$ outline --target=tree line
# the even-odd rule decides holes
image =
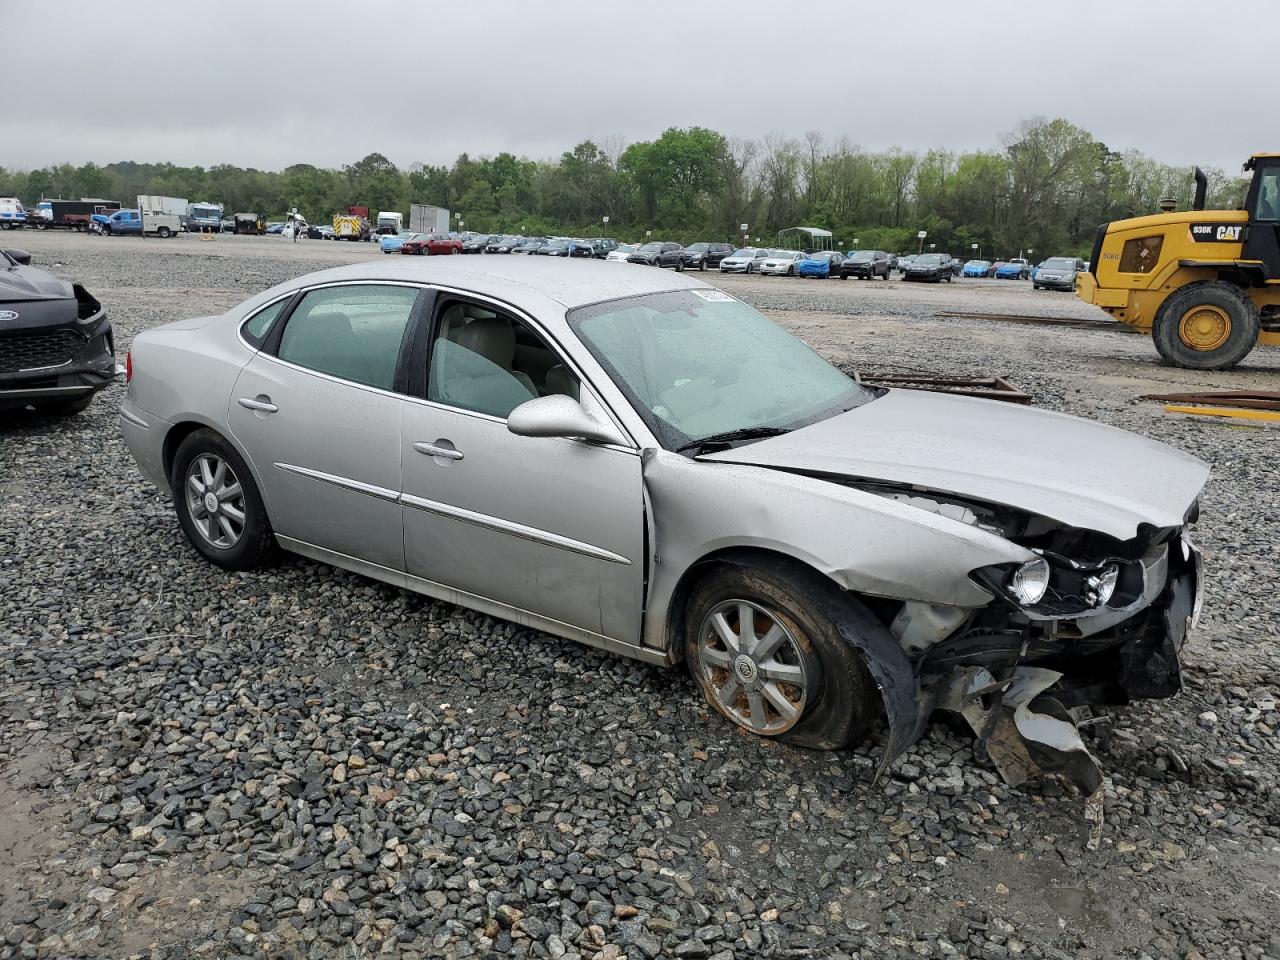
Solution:
[[[650,142],[583,141],[554,160],[533,160],[504,152],[492,157],[459,156],[451,166],[415,163],[402,170],[378,152],[336,170],[300,163],[275,172],[222,164],[206,168],[160,163],[64,164],[27,171],[0,170],[0,195],[17,196],[30,206],[43,197],[101,197],[131,204],[138,193],[162,194],[223,203],[228,212],[254,211],[277,219],[293,208],[315,223],[352,204],[407,213],[410,203],[429,203],[452,210],[470,231],[617,237],[621,239],[740,240],[743,231],[769,245],[786,226],[814,226],[832,230],[838,244],[900,252],[917,249],[920,229],[942,250],[967,256],[975,243],[985,256],[1014,256],[1020,251],[1087,255],[1096,226],[1103,221],[1157,212],[1160,199],[1171,196],[1183,210],[1190,205],[1193,189],[1190,169],[1163,164],[1136,151],[1117,152],[1065,119],[1034,118],[1023,122],[994,149],[963,154],[943,149],[867,151],[842,138],[831,142],[815,131],[798,139],[772,135],[759,140],[732,138],[702,127],[672,128]],[[1244,201],[1245,180],[1209,169],[1209,208],[1234,209]]]

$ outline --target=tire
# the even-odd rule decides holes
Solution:
[[[158,229],[157,233],[160,238],[164,239],[168,239],[172,235],[170,230],[167,226],[163,226]]]
[[[706,272],[707,268],[705,260],[700,262],[699,269],[700,272]]]
[[[840,636],[836,625],[825,612],[841,603],[861,628],[884,630],[860,604],[842,595],[835,597],[817,574],[791,565],[747,566],[732,565],[717,567],[693,587],[686,610],[686,660],[696,683],[712,707],[731,721],[752,733],[815,749],[839,749],[864,733],[880,710],[877,694],[862,659]],[[762,639],[777,626],[784,633],[775,652],[765,658],[752,656],[742,643],[736,657],[715,624],[718,617],[734,639],[741,640],[742,610],[752,617],[752,633]],[[743,714],[753,709],[752,698],[743,687],[758,685],[760,723]],[[764,668],[799,678],[799,685],[764,678]],[[774,705],[778,700],[799,707],[797,715],[789,718]],[[740,694],[735,703],[725,703],[734,694],[733,683]],[[770,684],[772,696],[759,689]],[[724,665],[711,662],[718,655]]]
[[[185,535],[197,552],[214,564],[229,570],[248,570],[262,565],[275,556],[277,550],[265,507],[251,472],[240,455],[226,439],[211,429],[203,428],[193,432],[182,441],[175,454],[170,475],[170,483],[176,512]],[[215,461],[221,461],[239,486],[240,492],[223,500],[217,497],[219,516],[224,516],[233,529],[239,526],[239,535],[230,542],[219,544],[204,530],[205,519],[194,517],[192,500],[201,500],[197,490],[187,484],[189,474],[200,469],[197,462],[203,458],[212,471]],[[221,513],[229,507],[240,512],[244,523],[236,524],[231,513]],[[220,522],[213,525],[213,533],[225,539],[224,528]],[[223,474],[222,483],[227,486],[227,475]]]
[[[844,273],[842,271],[839,275],[839,279],[842,281],[846,279],[847,277],[848,276]]]
[[[47,229],[47,224],[42,223],[35,224],[37,231],[43,231]]]
[[[684,272],[684,263],[683,259],[679,259],[676,263],[675,267],[676,271],[681,273]]]
[[[45,413],[56,416],[68,416],[80,413],[88,409],[94,398],[96,392],[90,392],[82,395],[39,402],[34,405],[36,410],[41,413]]]
[[[1033,290],[1040,290],[1041,288],[1039,284],[1033,284]]]
[[[1246,357],[1256,344],[1260,329],[1260,316],[1256,306],[1243,290],[1227,282],[1211,281],[1186,285],[1168,297],[1156,316],[1152,332],[1156,348],[1165,363],[1178,367],[1205,370],[1224,370],[1233,367]]]

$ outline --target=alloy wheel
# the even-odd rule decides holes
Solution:
[[[238,543],[243,535],[246,520],[244,491],[230,464],[214,453],[202,453],[191,462],[187,469],[184,486],[187,507],[194,527],[208,543],[221,549],[230,549]]]
[[[731,599],[717,604],[704,619],[698,635],[699,650],[698,655],[704,682],[721,710],[738,724],[758,735],[775,735],[790,729],[802,716],[807,700],[808,681],[800,646],[789,628],[764,607],[747,600]]]

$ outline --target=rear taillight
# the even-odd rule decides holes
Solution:
[[[133,371],[131,350],[126,353],[126,383],[131,382]]]

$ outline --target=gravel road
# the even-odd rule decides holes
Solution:
[[[936,318],[939,310],[1100,317],[1070,297],[1011,282],[972,280],[942,286],[707,276],[782,321],[839,364],[867,371],[1006,375],[1048,407],[1099,419],[1177,445],[1213,463],[1199,534],[1208,562],[1208,606],[1188,650],[1184,695],[1118,710],[1089,731],[1111,783],[1102,847],[1087,853],[1079,800],[1051,782],[1011,791],[975,755],[965,731],[938,721],[884,783],[869,784],[876,743],[843,753],[806,753],[742,735],[707,710],[684,673],[643,666],[296,558],[254,574],[229,574],[202,562],[183,540],[168,502],[140,478],[116,430],[117,383],[83,415],[58,422],[14,414],[0,420],[0,836],[0,957],[355,957],[745,958],[772,957],[1280,958],[1280,741],[1275,662],[1280,640],[1280,461],[1277,431],[1176,417],[1134,397],[1153,389],[1280,387],[1280,351],[1257,350],[1235,374],[1199,374],[1162,367],[1144,336]],[[269,285],[318,267],[378,255],[366,245],[245,238],[146,240],[6,233],[4,244],[32,249],[38,264],[84,282],[113,312],[121,358],[135,332],[173,318],[221,311]]]

